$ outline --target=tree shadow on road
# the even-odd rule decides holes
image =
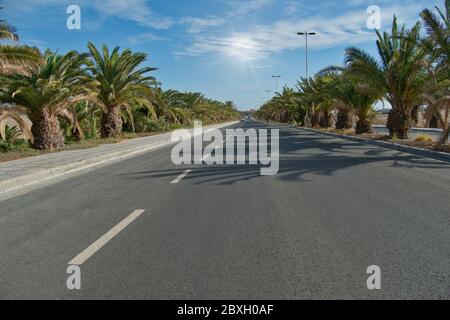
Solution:
[[[308,181],[306,175],[311,179],[311,175],[333,176],[336,172],[354,167],[370,165],[377,165],[371,170],[379,170],[382,176],[384,167],[435,169],[450,169],[450,163],[430,159],[365,144],[326,136],[322,136],[308,132],[296,131],[283,131],[280,137],[280,167],[278,175],[269,178],[273,178],[285,181]],[[213,183],[219,185],[229,185],[241,181],[246,181],[258,178],[267,178],[261,176],[260,165],[184,165],[172,169],[135,172],[126,175],[134,179],[149,179],[159,177],[175,177],[184,170],[191,169],[192,171],[185,179],[196,185],[200,184]]]

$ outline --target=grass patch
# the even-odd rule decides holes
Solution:
[[[415,141],[420,142],[432,142],[433,140],[434,139],[430,136],[425,134],[420,134],[422,135],[418,135],[415,139]]]
[[[335,130],[337,129],[333,130],[333,131],[339,134],[348,135],[355,135],[355,130],[351,128],[349,129],[343,129]]]

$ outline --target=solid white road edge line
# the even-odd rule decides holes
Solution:
[[[193,170],[186,170],[175,179],[170,183],[172,184],[176,184],[178,183],[192,171]]]
[[[109,231],[83,251],[68,263],[68,265],[74,265],[81,266],[85,262],[111,240],[131,223],[141,215],[146,210],[136,210],[133,212]]]

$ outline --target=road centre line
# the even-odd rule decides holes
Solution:
[[[185,170],[185,171],[172,181],[171,184],[176,184],[178,183],[189,174],[192,170]]]
[[[135,210],[128,216],[120,222],[114,227],[101,237],[93,243],[68,263],[68,265],[75,265],[80,266],[104,246],[131,223],[138,218],[141,214],[145,212],[145,210]]]

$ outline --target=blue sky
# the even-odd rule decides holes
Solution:
[[[297,31],[310,30],[319,33],[310,40],[310,74],[328,65],[342,63],[344,49],[349,46],[358,46],[375,54],[374,32],[367,28],[367,8],[372,5],[379,5],[382,16],[382,29],[389,28],[394,12],[401,21],[410,25],[419,19],[418,14],[423,8],[435,5],[443,6],[444,0],[418,0],[414,1],[394,0],[328,0],[118,0],[5,0],[0,2],[4,9],[0,12],[1,17],[17,27],[23,43],[36,46],[42,49],[48,48],[62,52],[72,49],[86,51],[87,40],[99,45],[105,43],[111,47],[118,46],[149,53],[149,65],[159,68],[155,75],[165,87],[185,91],[198,91],[218,100],[233,100],[242,111],[257,107],[276,90],[272,75],[283,75],[279,85],[295,85],[297,79],[305,74],[304,57],[304,40],[296,35]],[[81,7],[81,30],[70,30],[66,29],[67,7],[74,4]]]

